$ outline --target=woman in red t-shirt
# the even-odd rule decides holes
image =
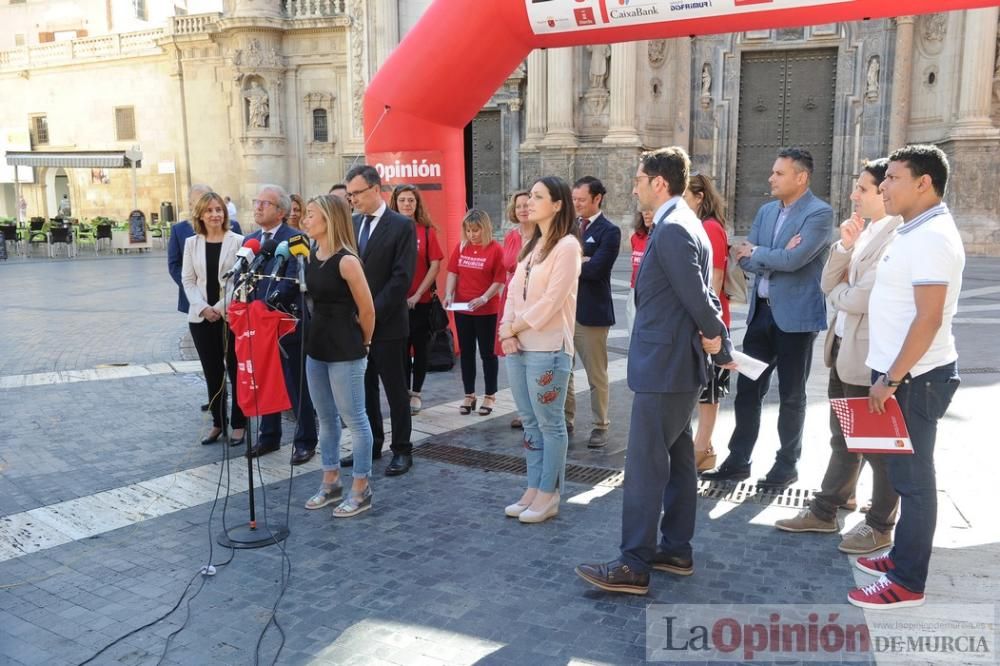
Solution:
[[[492,238],[492,223],[488,214],[482,210],[471,209],[462,221],[462,241],[451,254],[448,269],[445,307],[462,305],[465,309],[455,311],[455,322],[460,345],[462,378],[466,395],[460,410],[462,414],[470,414],[476,407],[475,383],[476,377],[476,348],[478,344],[485,377],[485,395],[478,414],[487,415],[493,411],[497,387],[498,361],[494,348],[499,307],[499,294],[506,280],[506,272],[503,262],[503,248]]]
[[[633,232],[630,238],[631,246],[631,263],[632,267],[630,289],[626,306],[626,320],[627,330],[630,336],[633,328],[636,310],[635,305],[635,285],[640,264],[645,251],[649,235],[652,229],[654,211],[642,211],[637,213],[633,227]]]
[[[415,227],[417,254],[413,280],[407,294],[407,302],[409,309],[409,335],[408,348],[412,348],[412,358],[408,353],[408,382],[410,390],[410,415],[418,414],[422,408],[421,393],[427,370],[430,329],[429,321],[430,303],[443,255],[429,216],[426,211],[419,191],[415,185],[403,184],[394,189],[389,206],[393,210],[413,219]]]
[[[506,290],[516,270],[521,248],[529,242],[535,231],[535,224],[528,219],[530,193],[526,190],[519,190],[512,195],[507,208],[507,218],[514,227],[505,236],[503,247],[503,260],[506,273],[505,287],[500,296],[500,310],[498,314],[498,322],[502,320],[506,299]],[[499,335],[497,334],[494,345],[494,353],[499,357],[504,356]],[[523,428],[520,416],[515,416],[511,422],[511,428]]]
[[[709,177],[696,173],[690,177],[688,188],[683,196],[687,204],[700,218],[711,243],[713,260],[712,277],[712,287],[721,302],[723,322],[728,330],[731,326],[729,299],[723,288],[728,262],[728,241],[721,197]],[[694,443],[697,471],[705,471],[715,467],[716,457],[712,444],[712,436],[721,400],[729,391],[730,379],[728,370],[714,365],[714,374],[703,391],[699,401],[698,427]]]

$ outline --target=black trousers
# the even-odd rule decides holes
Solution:
[[[476,366],[476,347],[478,344],[479,354],[483,364],[486,395],[494,395],[497,391],[499,362],[494,350],[497,326],[497,315],[473,315],[456,312],[455,319],[461,353],[461,369],[465,394],[474,394],[477,371]]]
[[[729,443],[730,456],[727,460],[731,465],[743,467],[750,465],[752,452],[758,439],[762,403],[770,387],[771,375],[777,370],[779,381],[779,395],[778,432],[780,447],[773,468],[785,473],[794,471],[800,458],[807,400],[806,385],[811,368],[813,346],[817,332],[784,332],[776,324],[767,300],[758,298],[753,320],[749,323],[743,343],[743,352],[770,365],[756,381],[742,375],[738,376],[736,397],[734,401],[736,424]]]
[[[430,325],[429,321],[430,303],[417,303],[414,308],[409,311],[409,332],[408,347],[412,348],[413,354],[411,358],[408,354],[408,385],[413,392],[420,393],[427,374],[427,370],[430,335]]]
[[[214,427],[223,428],[225,404],[222,397],[225,386],[225,377],[228,371],[230,382],[230,388],[226,393],[227,399],[231,401],[229,424],[232,429],[243,429],[246,424],[246,419],[235,398],[237,365],[234,336],[223,320],[212,322],[205,320],[199,323],[189,323],[189,329],[203,369],[209,394],[209,403]]]
[[[373,340],[370,348],[365,376],[365,405],[374,440],[374,451],[381,451],[385,438],[379,391],[379,379],[384,387],[390,410],[391,432],[391,449],[394,454],[412,454],[412,444],[410,440],[412,427],[406,379],[406,372],[408,364],[408,341],[404,338],[392,340]]]

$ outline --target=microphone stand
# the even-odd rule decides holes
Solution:
[[[287,526],[279,524],[270,527],[266,522],[259,526],[256,517],[253,459],[251,454],[253,447],[253,418],[249,418],[245,431],[246,447],[245,457],[247,462],[249,509],[249,521],[245,524],[233,526],[218,533],[217,542],[222,546],[241,549],[253,549],[279,543],[288,537],[290,532]],[[236,301],[247,304],[250,302],[249,283],[255,276],[247,274],[239,284],[236,294]],[[248,328],[252,329],[249,306],[247,310]],[[258,426],[260,417],[256,416]]]

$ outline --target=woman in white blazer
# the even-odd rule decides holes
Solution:
[[[222,398],[227,370],[230,378],[232,404],[229,422],[232,428],[231,445],[235,446],[244,443],[246,419],[235,398],[236,388],[236,364],[234,336],[226,324],[226,306],[232,296],[232,283],[221,277],[235,265],[236,255],[242,243],[242,236],[230,231],[227,208],[222,198],[214,192],[208,192],[195,205],[191,223],[196,234],[185,241],[182,270],[182,285],[190,304],[188,319],[190,331],[199,356],[211,397],[210,410],[213,420],[213,428],[201,444],[206,445],[214,443],[224,434],[224,402]]]

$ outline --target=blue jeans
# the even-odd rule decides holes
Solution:
[[[320,427],[319,438],[323,471],[331,471],[340,469],[341,416],[350,429],[352,436],[354,460],[353,478],[367,478],[371,473],[373,437],[365,408],[365,393],[364,380],[367,363],[367,358],[342,362],[323,362],[307,356],[306,361],[307,380]]]
[[[564,483],[568,436],[564,414],[564,408],[572,361],[571,357],[563,351],[551,352],[523,351],[506,356],[508,379],[524,428],[524,445],[527,468],[527,486],[545,492],[552,492],[563,487]]]
[[[900,516],[896,525],[893,549],[889,552],[895,568],[887,574],[888,578],[913,592],[923,593],[925,587],[937,517],[937,497],[935,467],[933,458],[938,420],[944,416],[960,383],[956,362],[933,369],[914,378],[897,388],[895,393],[914,449],[914,455],[889,455],[889,478],[900,499]],[[882,373],[873,373],[873,380]]]

